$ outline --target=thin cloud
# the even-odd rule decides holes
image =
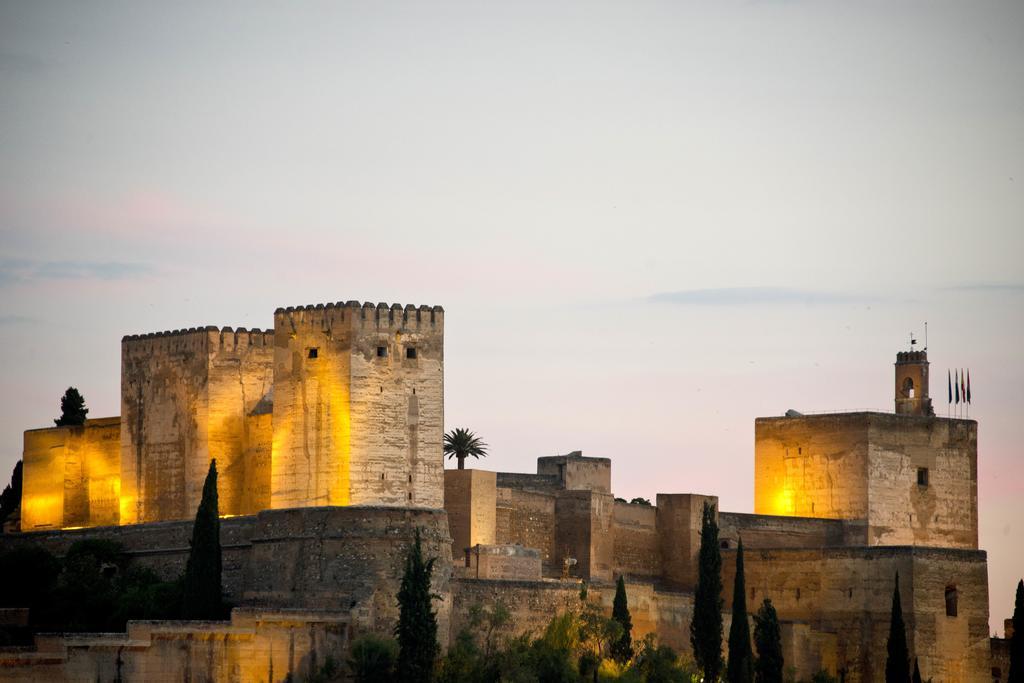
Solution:
[[[734,287],[730,288],[696,289],[657,293],[649,297],[650,302],[698,306],[750,306],[803,304],[804,305],[830,305],[868,303],[876,300],[872,297],[847,293],[772,287]]]
[[[29,75],[34,75],[41,71],[51,68],[52,64],[46,60],[31,54],[6,50],[0,50],[0,73],[19,73]]]
[[[151,274],[153,270],[149,265],[140,263],[105,261],[36,261],[21,259],[0,259],[0,287],[41,281],[64,280],[90,280],[109,281],[135,279]]]
[[[37,321],[35,318],[28,316],[13,314],[0,314],[0,327],[3,327],[33,323]]]
[[[1024,284],[1006,283],[978,283],[976,284],[967,284],[951,286],[942,288],[943,291],[974,292],[995,292],[1018,293],[1024,293]]]

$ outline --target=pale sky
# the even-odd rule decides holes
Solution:
[[[574,451],[613,458],[613,488],[623,498],[689,491],[718,494],[725,510],[753,511],[753,418],[795,410],[892,409],[892,362],[927,319],[936,409],[945,415],[945,369],[970,366],[979,438],[981,545],[989,552],[992,629],[1000,633],[1024,567],[1024,361],[1024,3],[1020,2],[752,2],[320,3],[0,2],[0,383],[0,475],[4,482],[21,452],[23,429],[52,425],[63,389],[74,384],[86,396],[92,418],[118,414],[121,335],[209,324],[270,328],[274,307],[353,299],[446,307],[446,423],[471,428],[492,446],[483,468],[530,472],[537,456]]]

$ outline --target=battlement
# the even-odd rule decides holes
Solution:
[[[916,363],[927,362],[927,351],[910,351],[906,352],[897,352],[897,364]]]
[[[280,307],[275,310],[275,326],[279,320],[287,320],[293,327],[296,323],[305,324],[330,324],[346,322],[353,323],[357,320],[364,322],[371,321],[378,326],[397,327],[428,324],[435,325],[443,322],[444,308],[438,305],[408,305],[365,302],[352,300],[345,302],[336,302],[284,307]]]
[[[121,340],[123,348],[127,345],[129,349],[148,349],[153,345],[140,345],[139,342],[147,342],[155,340],[168,341],[180,341],[188,345],[192,344],[199,345],[211,341],[222,347],[234,348],[241,346],[273,346],[273,330],[249,329],[242,327],[235,329],[229,326],[219,328],[213,324],[201,327],[195,327],[140,334],[124,335]]]

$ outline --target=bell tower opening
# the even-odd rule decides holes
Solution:
[[[895,367],[895,413],[902,415],[927,416],[935,416],[928,390],[928,372],[929,364],[926,351],[898,352]]]

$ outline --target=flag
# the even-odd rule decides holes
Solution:
[[[951,375],[951,371],[947,369],[947,378],[948,398],[947,403],[952,405],[953,399],[953,395]]]
[[[965,382],[963,369],[961,369],[960,374],[960,391],[962,398],[965,403],[967,399],[966,394]]]
[[[960,403],[960,394],[959,381],[959,377],[954,383],[955,393],[955,403],[958,404]]]
[[[967,372],[966,395],[966,400],[969,405],[971,402],[971,394],[970,381],[969,368]]]

